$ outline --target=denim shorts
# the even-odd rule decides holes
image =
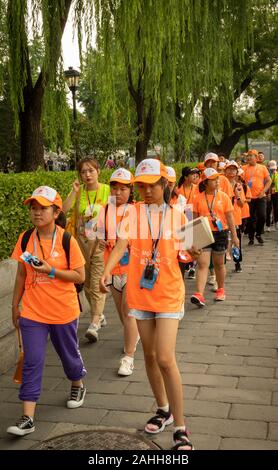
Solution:
[[[181,311],[175,312],[157,312],[159,313],[148,311],[134,309],[130,309],[129,312],[128,316],[131,317],[135,318],[137,320],[142,320],[163,319],[169,319],[182,320],[182,319],[184,315],[184,303],[181,308]]]

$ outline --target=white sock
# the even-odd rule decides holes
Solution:
[[[126,355],[124,357],[129,363],[133,364],[134,360],[134,358],[130,356]]]
[[[169,412],[169,404],[168,404],[164,406],[159,406],[158,409],[160,409],[167,413]]]

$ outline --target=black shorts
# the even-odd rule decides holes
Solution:
[[[228,230],[224,230],[220,232],[218,231],[213,231],[213,234],[215,242],[207,246],[202,250],[204,251],[212,251],[212,253],[220,254],[224,254],[226,252],[228,245]]]

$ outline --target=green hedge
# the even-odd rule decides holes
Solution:
[[[11,254],[20,233],[31,226],[28,208],[23,205],[23,201],[32,194],[33,190],[41,185],[47,185],[56,189],[64,200],[71,189],[72,183],[75,179],[76,173],[72,171],[60,172],[53,172],[37,171],[39,172],[27,173],[0,174],[0,260],[8,258]],[[109,179],[112,172],[111,170],[101,170],[100,182],[109,183]],[[178,179],[185,164],[180,163],[172,165],[176,168]],[[194,167],[194,164],[189,165]]]

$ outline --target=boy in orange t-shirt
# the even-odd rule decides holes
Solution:
[[[13,251],[12,258],[18,261],[18,267],[13,295],[12,310],[13,323],[16,328],[20,328],[23,343],[24,357],[22,384],[20,388],[19,398],[23,401],[23,415],[15,425],[8,428],[7,432],[20,437],[35,431],[34,418],[36,403],[40,395],[43,370],[48,334],[51,340],[59,356],[68,379],[72,381],[71,395],[67,402],[67,408],[77,408],[82,406],[86,392],[81,379],[87,374],[79,351],[77,335],[78,319],[80,312],[77,295],[74,283],[83,283],[85,278],[84,266],[85,262],[76,240],[71,236],[70,243],[69,268],[67,258],[62,243],[64,229],[54,225],[62,208],[62,200],[56,190],[47,186],[41,186],[34,191],[31,197],[23,203],[30,206],[30,216],[35,227],[27,243],[26,251],[22,253],[21,245],[23,234],[21,234]],[[22,299],[22,306],[21,312],[19,306]]]

